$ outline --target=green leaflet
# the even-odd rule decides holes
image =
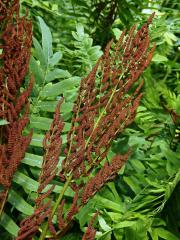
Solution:
[[[31,192],[32,191],[36,192],[38,188],[38,182],[27,176],[23,173],[22,173],[19,171],[18,171],[14,174],[13,181],[21,186],[25,189],[26,189]]]
[[[120,221],[120,222],[114,225],[113,227],[114,229],[119,228],[124,228],[133,226],[136,222],[137,221]]]
[[[60,81],[59,83],[51,84],[47,84],[41,92],[40,95],[41,93],[41,98],[55,97],[61,95],[59,94],[63,94],[66,90],[72,89],[74,87],[80,86],[79,85],[81,78],[79,77],[71,77],[73,78],[69,78],[65,80]]]
[[[31,146],[42,147],[42,143],[44,138],[44,135],[43,134],[39,134],[33,133],[33,134],[30,144]]]
[[[178,184],[180,181],[180,168],[177,173],[175,175],[174,179],[167,184],[165,192],[164,201],[162,203],[163,207],[164,205],[171,196],[175,188]]]
[[[8,196],[8,202],[12,204],[12,206],[13,206],[18,210],[23,213],[27,215],[31,215],[33,212],[33,207],[24,200],[15,190],[11,189]]]
[[[91,200],[84,206],[83,207],[77,215],[77,217],[79,220],[80,227],[81,229],[89,222],[91,218],[94,213],[94,202],[95,201]]]
[[[112,230],[108,230],[110,231],[102,232],[98,231],[96,234],[97,239],[100,240],[111,240],[112,238],[111,239]]]
[[[118,222],[122,221],[122,215],[123,217],[122,213],[115,212],[111,212],[109,211],[105,213],[110,217],[110,218],[113,222],[115,226],[115,223],[120,223]]]
[[[0,126],[6,125],[10,123],[8,121],[4,119],[0,119]]]
[[[115,186],[115,183],[114,182],[110,182],[108,183],[107,184],[107,185],[112,193],[113,193],[114,199],[115,202],[119,204],[120,204],[120,203],[122,200],[119,195]]]
[[[53,119],[43,117],[31,116],[30,121],[30,128],[31,128],[35,129],[34,128],[42,130],[44,130],[48,131],[53,120]],[[67,122],[66,121],[64,128],[63,127],[63,132],[65,132],[69,131],[70,127],[71,124]]]
[[[38,17],[39,23],[40,23],[40,27],[42,35],[42,47],[44,55],[46,61],[46,65],[50,64],[49,63],[49,59],[53,56],[52,45],[52,36],[49,28],[41,17]]]
[[[38,182],[27,176],[23,173],[19,171],[17,171],[14,176],[13,181],[21,186],[25,189],[30,193],[33,192],[37,192],[37,191],[39,184]],[[66,191],[65,195],[70,197],[74,197],[72,196],[74,195],[71,189],[70,188]],[[57,185],[56,186],[53,191],[54,192],[59,194],[62,189],[62,187]],[[50,188],[49,187],[53,185],[49,185],[42,191],[45,192]]]
[[[138,179],[137,179],[133,176],[126,177],[124,176],[123,178],[124,180],[132,190],[132,192],[133,190],[135,194],[137,194],[141,191],[141,187],[139,186],[138,185]]]
[[[98,220],[101,228],[102,228],[103,231],[108,231],[112,230],[110,226],[106,223],[105,219],[100,216],[98,216]]]
[[[8,231],[6,232],[8,232],[12,235],[16,237],[18,232],[19,228],[16,224],[13,219],[4,212],[3,211],[0,221],[0,225]]]
[[[71,48],[65,48],[64,59],[67,63],[65,67],[69,69],[67,70],[74,75],[82,76],[82,77],[86,76],[91,69],[92,69],[95,64],[97,60],[102,54],[101,47],[99,46],[92,46],[93,44],[93,39],[86,33],[85,32],[84,26],[80,23],[81,24],[76,24],[76,32],[72,30],[73,41],[73,45],[74,49],[72,52]]]
[[[164,56],[159,54],[155,54],[152,60],[152,61],[157,62],[164,62],[168,61],[168,58]]]
[[[35,167],[41,168],[42,166],[43,160],[43,156],[36,155],[31,153],[26,153],[26,154],[23,160],[22,159],[22,163],[23,163],[30,166]],[[65,157],[59,157],[59,160],[58,167],[62,166],[61,165],[62,159]]]
[[[35,48],[35,50],[36,50],[34,55],[35,55],[38,60],[40,61],[40,64],[44,70],[46,67],[46,62],[44,53],[42,48],[40,44],[36,38],[34,36],[33,38],[33,44]]]
[[[30,143],[31,146],[40,147],[42,147],[43,139],[44,139],[44,135],[42,134],[38,134],[34,133],[32,137],[32,139]],[[61,138],[62,136],[63,144],[65,144],[67,142],[66,137],[66,135],[62,135]]]
[[[45,13],[49,13],[51,17],[53,15],[57,16],[61,16],[61,14],[59,14],[57,10],[58,10],[58,4],[53,3],[49,1],[35,0],[22,0],[21,3],[25,3],[24,2],[29,6],[27,7],[31,9],[36,8],[38,8],[38,12],[40,9],[40,11],[44,11]]]
[[[57,64],[58,64],[58,63],[62,58],[62,52],[58,51],[60,52],[57,52],[54,54],[53,55],[49,60],[49,65],[53,67],[54,66]]]
[[[66,70],[59,69],[55,69],[53,70],[48,72],[48,74],[46,76],[45,80],[46,82],[50,82],[56,79],[66,78],[70,78],[71,76],[71,74]]]
[[[161,238],[167,240],[179,240],[179,238],[170,232],[166,230],[163,228],[154,228],[151,233],[151,236],[153,240],[159,240],[159,238]]]
[[[135,160],[131,161],[131,165],[137,169],[137,171],[142,172],[145,170],[145,167],[142,162],[144,161],[142,161],[137,159],[133,159]]]
[[[94,197],[94,199],[96,202],[96,206],[102,208],[102,210],[105,206],[107,209],[114,210],[115,212],[122,213],[123,209],[121,209],[120,205],[109,200],[105,198],[98,195]]]
[[[45,112],[54,112],[57,105],[58,101],[39,101],[39,102],[36,107],[38,109]],[[63,113],[67,113],[71,112],[74,104],[70,102],[63,102],[61,108],[61,112]]]
[[[166,149],[164,149],[164,154],[167,160],[167,164],[166,166],[167,172],[168,172],[170,176],[174,176],[172,175],[177,173],[178,175],[177,171],[177,168],[180,169],[180,160],[179,162],[180,157],[180,153],[176,152],[178,153],[176,153],[170,150],[169,151]]]
[[[35,57],[31,56],[30,63],[30,70],[32,73],[35,79],[35,84],[37,84],[41,85],[43,83],[44,79],[44,74],[37,62],[34,58]]]
[[[31,166],[40,168],[42,165],[43,157],[41,156],[30,153],[26,153],[26,154],[23,160],[22,159],[22,163],[24,163]]]
[[[147,229],[148,231],[149,224],[146,224],[149,222],[145,219],[138,219],[134,224],[126,228],[125,229],[125,240],[130,240],[128,239],[137,240],[148,240]]]

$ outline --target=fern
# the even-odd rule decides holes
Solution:
[[[42,144],[45,132],[48,131],[53,120],[53,115],[57,104],[63,93],[64,96],[64,101],[61,108],[63,118],[67,121],[63,130],[62,138],[65,145],[66,141],[66,133],[70,128],[70,124],[68,121],[72,115],[72,109],[81,77],[77,76],[73,76],[66,70],[58,68],[59,61],[62,59],[62,52],[57,52],[53,54],[52,49],[52,38],[50,30],[43,20],[43,19],[39,17],[39,25],[42,32],[42,43],[39,43],[36,38],[33,38],[33,56],[31,56],[30,65],[30,69],[36,80],[31,95],[31,108],[29,129],[34,129],[32,139],[28,150],[22,162],[23,163],[20,168],[16,173],[13,179],[12,191],[16,192],[16,196],[17,201],[13,201],[10,193],[8,200],[19,212],[19,221],[24,215],[30,215],[32,211],[31,201],[34,199],[34,195],[37,191],[38,187],[38,183],[36,180],[40,172],[43,159],[42,156]],[[98,48],[91,47],[92,41],[89,37],[82,35],[81,40],[85,42],[90,41],[89,50],[92,55],[95,50],[95,54],[92,60],[90,67],[86,69],[86,71],[90,70],[94,61],[100,56],[101,52]],[[29,197],[25,199],[21,196],[16,191],[17,186],[25,191]],[[12,235],[17,235],[18,227],[12,219],[9,222],[14,230]],[[59,194],[62,188],[62,184],[57,183],[57,187],[52,191]],[[73,194],[70,189],[65,194],[66,196],[73,197]],[[7,216],[3,214],[1,224],[6,228],[4,220]],[[79,54],[84,52],[85,46],[78,51]],[[11,227],[7,226],[7,230],[12,234]],[[61,164],[63,157],[60,157],[59,165]],[[1,121],[1,124],[6,124],[6,122]],[[31,209],[31,211],[26,211],[26,208]],[[88,61],[90,55],[86,55]],[[83,63],[85,58],[81,59]],[[22,204],[21,209],[19,206]]]
[[[36,199],[39,185],[37,180],[42,169],[43,155],[43,139],[53,120],[53,115],[58,102],[64,95],[64,102],[61,107],[62,116],[65,122],[65,126],[62,133],[63,151],[67,142],[66,135],[70,128],[70,120],[72,116],[73,105],[77,95],[81,77],[87,75],[94,65],[98,57],[102,55],[101,46],[93,44],[103,44],[113,35],[112,29],[117,40],[122,32],[123,25],[128,25],[133,21],[142,21],[143,16],[155,10],[157,13],[150,30],[151,39],[157,43],[157,47],[153,59],[151,67],[142,75],[145,80],[143,100],[138,108],[135,122],[121,134],[113,142],[106,159],[101,163],[99,167],[103,166],[105,160],[111,162],[112,157],[116,154],[125,154],[130,146],[132,154],[125,166],[123,166],[114,182],[108,183],[74,217],[75,226],[62,239],[81,240],[83,232],[92,233],[97,229],[95,238],[104,240],[115,239],[136,239],[140,240],[179,239],[179,176],[179,148],[172,150],[171,146],[177,126],[173,121],[170,111],[179,114],[179,95],[180,91],[179,76],[179,28],[179,3],[168,1],[143,1],[117,1],[119,8],[115,10],[116,16],[115,21],[108,24],[108,30],[101,27],[106,22],[111,3],[105,0],[101,1],[46,1],[22,0],[21,5],[21,11],[25,12],[27,6],[33,21],[34,33],[32,53],[30,67],[36,80],[31,95],[30,125],[23,134],[29,133],[29,129],[34,128],[33,138],[20,167],[14,176],[12,186],[8,196],[7,205],[0,221],[0,238],[5,239],[14,238],[19,230],[18,226],[22,219],[32,215],[34,211],[34,203]],[[49,183],[43,194],[55,184],[51,197],[57,197],[63,189],[64,184],[58,181],[57,175],[53,181]],[[64,213],[68,210],[74,198],[74,192],[69,187],[64,195],[66,202],[64,206]],[[104,2],[108,3],[100,13],[100,17],[97,19],[96,3]],[[61,154],[59,158],[58,169],[60,169],[65,155]],[[4,127],[9,123],[3,119],[0,119],[0,126]],[[22,86],[21,91],[27,87],[29,76],[27,76],[26,83]],[[51,32],[42,18],[36,18],[41,15],[51,28]],[[92,216],[99,210],[95,220]],[[52,221],[56,225],[56,215]],[[51,233],[47,232],[47,238]],[[40,237],[34,237],[35,240]],[[2,7],[0,11],[4,11]]]
[[[65,181],[63,188],[54,204],[51,205],[51,200],[48,201],[49,195],[55,189],[55,185],[49,188],[45,192],[41,192],[55,175],[50,173],[51,166],[47,167],[48,162],[54,159],[57,164],[57,159],[47,153],[44,157],[41,176],[46,182],[41,182],[37,192],[41,195],[35,200],[37,205],[33,214],[21,222],[17,239],[31,238],[36,233],[46,217],[48,217],[48,221],[43,228],[40,239],[46,239],[48,228],[52,236],[60,235],[64,235],[68,229],[75,215],[106,183],[114,178],[119,170],[127,159],[129,155],[129,151],[123,155],[118,155],[113,157],[110,163],[108,161],[103,164],[102,168],[95,173],[95,169],[98,164],[104,160],[109,150],[112,140],[125,128],[133,121],[137,107],[142,96],[139,92],[142,86],[143,82],[128,96],[129,91],[142,72],[148,65],[151,60],[155,46],[148,52],[149,44],[148,27],[151,22],[153,14],[139,31],[135,32],[135,26],[131,28],[129,34],[125,37],[124,31],[111,52],[112,40],[107,46],[104,54],[97,62],[87,77],[82,79],[76,103],[73,109],[74,114],[71,123],[71,127],[67,136],[67,145],[64,152],[66,156],[61,165],[61,170],[59,174],[61,181]],[[39,92],[39,96],[34,106],[38,105],[38,100],[47,98],[54,99],[61,90],[57,89],[61,82],[49,85],[49,83],[44,85]],[[47,64],[53,53],[49,45],[52,41],[51,35],[45,25],[44,28],[47,32],[47,38],[48,45],[42,40],[43,51]],[[73,201],[66,214],[63,212],[65,201],[64,194],[70,186],[74,192]],[[58,232],[52,222],[57,210],[59,205],[58,217],[58,227],[60,228]],[[54,139],[54,120],[51,128],[52,136],[49,132],[45,138]],[[54,149],[52,144],[47,148],[43,141],[44,148],[49,151]],[[40,18],[40,26],[45,24]],[[33,115],[36,112],[33,107]],[[48,71],[48,68],[46,68],[45,75]],[[47,198],[46,202],[42,201]],[[131,57],[130,52],[133,54]]]
[[[70,72],[74,75],[78,74],[79,76],[83,76],[88,73],[92,69],[96,62],[98,58],[102,55],[102,51],[100,50],[100,46],[93,46],[93,39],[86,33],[85,32],[84,26],[81,24],[77,24],[76,27],[76,31],[73,31],[72,34],[73,38],[72,45],[73,51],[69,48],[64,46],[65,47],[62,46],[65,57],[64,60],[64,67],[66,68],[68,67],[69,72]]]

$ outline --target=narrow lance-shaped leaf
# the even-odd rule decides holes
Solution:
[[[52,36],[49,28],[41,17],[38,17],[38,19],[39,21],[42,34],[42,43],[43,51],[46,61],[46,65],[48,65],[49,61],[49,60],[52,56],[53,55],[52,46]]]

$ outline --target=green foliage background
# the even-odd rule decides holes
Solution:
[[[63,143],[66,144],[66,134],[70,127],[71,112],[81,78],[88,74],[101,54],[106,43],[113,37],[117,39],[123,29],[128,28],[136,22],[141,24],[146,20],[149,13],[155,10],[156,16],[150,29],[151,39],[158,44],[151,65],[143,75],[145,82],[143,99],[139,107],[135,122],[122,134],[118,138],[113,144],[108,159],[115,153],[126,152],[130,146],[132,150],[132,155],[117,177],[115,181],[108,184],[88,203],[76,217],[75,226],[67,236],[61,239],[80,240],[89,220],[97,208],[101,211],[96,224],[97,233],[96,239],[108,240],[112,239],[121,240],[156,240],[160,239],[175,240],[180,239],[180,206],[179,202],[180,196],[180,147],[175,135],[179,122],[174,123],[170,114],[165,107],[180,114],[180,84],[179,80],[180,62],[180,3],[176,1],[139,1],[117,0],[117,11],[114,21],[104,27],[110,1],[106,0],[98,1],[82,0],[78,1],[74,0],[61,1],[21,0],[21,7],[22,14],[27,8],[33,20],[34,32],[32,53],[30,68],[36,79],[31,98],[31,109],[29,129],[34,129],[32,141],[19,169],[15,175],[4,213],[0,223],[0,235],[3,240],[12,239],[17,235],[18,225],[23,218],[33,213],[33,199],[35,199],[38,185],[37,181],[41,166],[43,153],[42,140],[52,121],[54,110],[59,98],[63,95],[65,100],[62,106],[62,115],[65,122],[65,127],[63,131]],[[97,3],[104,3],[104,9],[99,13],[101,17],[97,18]],[[57,180],[54,194],[60,193],[62,186]],[[70,200],[73,196],[70,189],[65,194]],[[176,145],[173,150],[172,143]],[[60,161],[64,158],[62,154]]]

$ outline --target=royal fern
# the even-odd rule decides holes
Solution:
[[[118,42],[114,45],[112,40],[107,46],[104,55],[100,57],[96,64],[88,76],[82,79],[79,90],[76,102],[73,109],[73,114],[70,131],[67,136],[67,145],[64,151],[65,156],[59,174],[59,181],[64,182],[64,186],[59,196],[52,206],[49,199],[53,186],[46,193],[42,193],[42,189],[55,177],[57,162],[54,166],[54,152],[48,160],[43,162],[41,176],[39,180],[40,186],[39,196],[35,201],[39,203],[38,199],[40,199],[40,205],[37,204],[33,215],[22,221],[20,231],[17,239],[29,239],[38,232],[44,220],[47,216],[48,220],[42,230],[40,238],[42,240],[46,238],[48,228],[52,238],[63,236],[70,228],[73,218],[88,201],[109,181],[115,177],[125,161],[127,161],[129,154],[114,156],[111,162],[105,160],[111,144],[116,137],[118,133],[122,132],[134,119],[136,111],[142,96],[141,90],[143,83],[142,80],[134,90],[134,85],[144,70],[150,63],[155,47],[154,45],[149,51],[149,38],[148,27],[152,20],[153,14],[139,31],[135,32],[136,26],[133,26],[127,35],[123,32]],[[74,192],[74,197],[70,207],[65,213],[64,206],[66,202],[64,194],[69,186]],[[56,214],[60,223],[53,225],[53,219]],[[50,145],[50,149],[57,147],[54,140]],[[52,131],[51,138],[56,140],[55,133]],[[51,160],[55,170],[49,165]],[[46,159],[46,145],[44,145],[45,151],[45,155],[44,159]],[[101,161],[103,164],[103,168],[99,169]],[[41,211],[42,217],[38,216]],[[57,111],[54,120],[55,121],[57,115]],[[56,125],[51,126],[56,127]]]
[[[29,63],[32,38],[32,23],[26,18],[28,16],[20,17],[19,12],[19,0],[15,0],[13,1],[3,1],[1,11],[1,29],[2,33],[1,38],[1,46],[2,52],[0,59],[2,64],[0,68],[0,118],[6,121],[5,125],[0,126],[0,183],[3,189],[0,193],[0,214],[1,214],[8,195],[9,188],[11,187],[12,178],[25,154],[27,148],[31,140],[32,132],[27,135],[23,135],[23,131],[29,121],[29,104],[28,97],[32,89],[33,81],[32,76],[29,85],[23,92],[20,89],[28,72]]]

